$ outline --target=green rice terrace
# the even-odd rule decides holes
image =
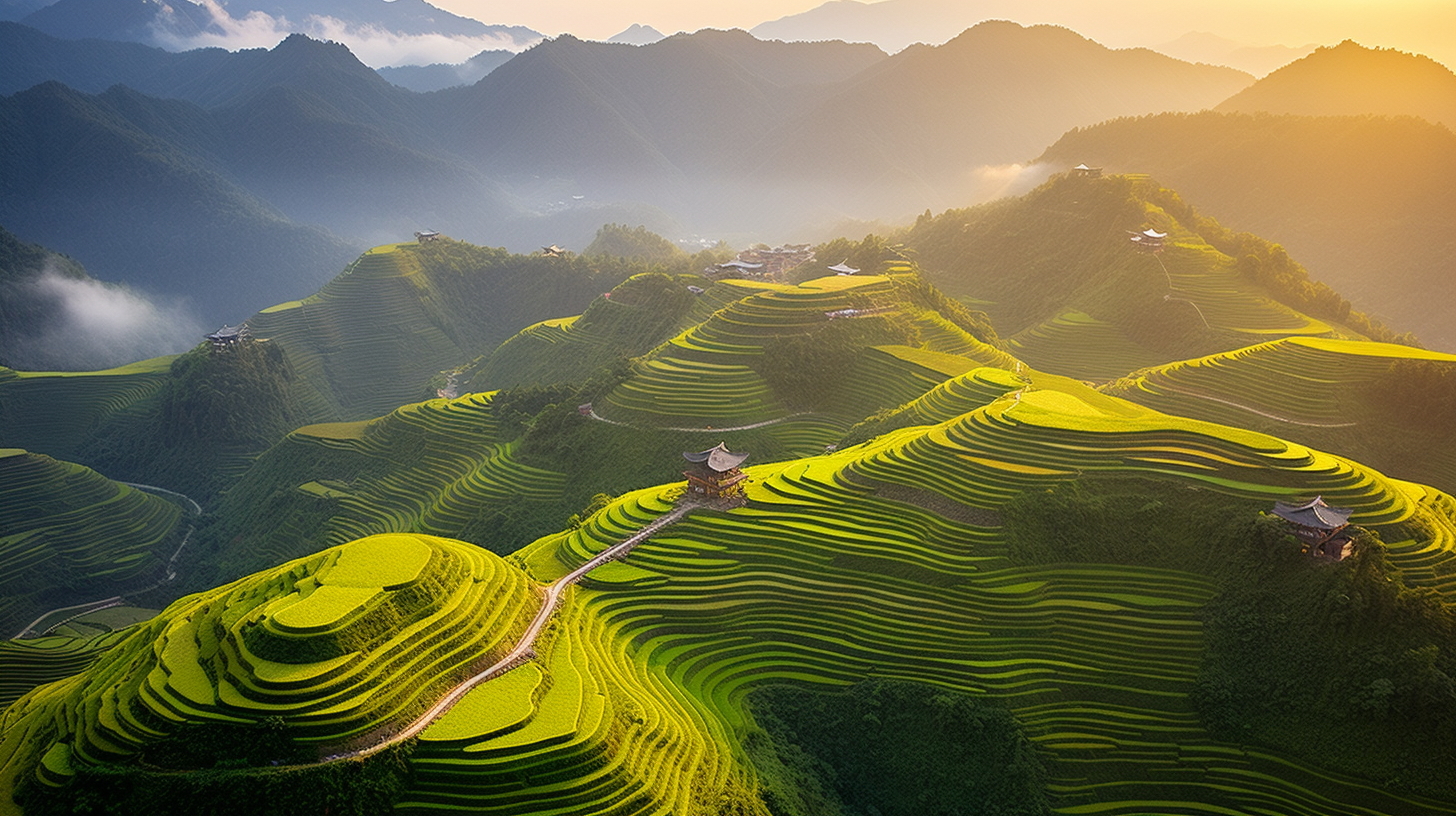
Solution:
[[[166,578],[167,564],[186,536],[186,513],[175,503],[110,480],[86,467],[15,448],[0,448],[0,581],[0,625],[8,638],[23,629],[40,633],[62,622],[67,615],[43,616],[50,609],[72,605],[77,597],[89,600],[140,591]]]
[[[1011,391],[1019,374],[973,369],[922,396],[911,410],[923,421],[833,454],[750,468],[746,507],[698,511],[656,531],[625,558],[590,569],[534,645],[535,660],[476,686],[404,748],[353,759],[428,708],[452,683],[505,654],[537,605],[531,587],[558,580],[669,513],[682,489],[676,483],[622,495],[573,529],[544,537],[505,561],[468,544],[410,534],[368,537],[179,601],[76,677],[35,690],[4,715],[3,767],[29,813],[65,812],[85,790],[111,790],[125,808],[165,813],[168,791],[215,798],[285,790],[297,807],[344,806],[333,783],[362,773],[398,812],[785,813],[784,779],[817,773],[813,760],[789,773],[781,763],[815,748],[764,750],[776,737],[757,726],[757,691],[788,687],[846,693],[871,680],[924,683],[1004,712],[1043,770],[1041,793],[1054,813],[1456,814],[1447,753],[1456,719],[1431,668],[1444,665],[1455,576],[1456,503],[1440,491],[1392,479],[1350,460],[1260,433],[1166,415],[1056,377]],[[1316,495],[1351,510],[1362,535],[1359,555],[1339,564],[1311,560],[1266,512],[1274,502]],[[198,745],[235,733],[231,772]],[[1270,591],[1293,609],[1248,601],[1250,586]],[[880,784],[888,792],[917,784],[908,769]],[[1276,648],[1285,656],[1249,669],[1248,654]],[[1405,715],[1389,713],[1405,698],[1423,701]]]
[[[409,243],[378,246],[363,255],[313,296],[267,308],[248,321],[253,335],[280,344],[303,381],[312,387],[309,403],[316,419],[354,419],[375,415],[423,397],[432,378],[485,353],[533,322],[579,311],[605,290],[647,267],[621,260],[521,256],[455,241],[439,240],[425,244]]]
[[[1009,339],[1008,350],[1036,368],[1085,379],[1107,381],[1148,366],[1233,349],[1279,336],[1389,339],[1392,334],[1357,311],[1324,284],[1316,284],[1281,248],[1250,235],[1231,233],[1149,179],[1120,176],[1093,178],[1060,176],[1023,197],[923,218],[896,238],[915,251],[927,278],[953,296],[975,298]],[[1128,234],[1151,228],[1167,235],[1160,252],[1136,252]],[[1038,285],[1023,285],[1029,274]]]
[[[1105,391],[1166,412],[1255,429],[1346,453],[1396,475],[1456,491],[1456,449],[1434,442],[1449,434],[1456,420],[1456,356],[1393,344],[1294,337],[1141,371],[1108,386]]]
[[[0,372],[0,621],[22,637],[0,645],[0,814],[405,813],[836,816],[996,813],[1005,816],[1456,816],[1456,453],[1456,357],[1410,346],[1317,283],[1275,245],[1224,229],[1145,177],[1056,178],[1024,197],[923,218],[896,236],[824,244],[816,261],[777,281],[718,279],[683,256],[651,264],[601,256],[520,256],[443,239],[371,249],[316,295],[255,315],[249,342],[87,374]],[[723,446],[751,457],[726,502],[686,493],[683,454]],[[1274,513],[1319,497],[1351,523],[1332,552]],[[1166,232],[1158,252],[1134,249],[1128,232]],[[820,277],[836,261],[865,273]]]
[[[113,369],[91,372],[18,372],[0,366],[0,445],[25,448],[64,458],[74,457],[87,441],[114,421],[154,402],[164,387],[174,357],[160,357]]]

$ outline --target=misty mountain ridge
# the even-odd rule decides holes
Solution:
[[[454,56],[462,60],[485,49],[519,50],[541,39],[541,34],[523,26],[490,25],[447,12],[422,0],[359,3],[342,0],[237,0],[224,6],[180,0],[163,4],[154,0],[58,0],[21,18],[25,24],[63,39],[92,38],[143,43],[178,51],[207,46],[220,46],[232,49],[272,45],[290,34],[304,33],[319,38],[346,42],[374,66],[442,62],[441,56]]]
[[[505,50],[486,50],[461,63],[435,63],[428,65],[415,65],[378,68],[377,73],[391,83],[420,94],[452,87],[474,84],[498,67],[515,56],[516,52]]]
[[[663,40],[667,36],[650,25],[634,23],[626,29],[607,39],[606,42],[636,45],[647,45]]]
[[[1277,69],[1311,53],[1317,47],[1312,44],[1302,46],[1274,45],[1255,46],[1242,43],[1207,32],[1190,32],[1175,40],[1152,47],[1152,50],[1186,61],[1228,66],[1244,71],[1258,77],[1262,77]]]
[[[1456,130],[1456,73],[1429,57],[1390,49],[1369,49],[1349,39],[1335,46],[1325,47],[1276,71],[1218,105],[1216,110],[1226,112],[1261,112],[1323,116],[1372,114],[1383,115],[1415,115]]]

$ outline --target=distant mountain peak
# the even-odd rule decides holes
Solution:
[[[1345,115],[1414,115],[1456,129],[1456,75],[1442,64],[1426,56],[1382,48],[1368,48],[1350,39],[1333,46],[1326,46],[1275,71],[1216,107],[1221,112],[1260,112],[1322,116]]]
[[[634,23],[626,29],[605,41],[612,43],[639,45],[648,45],[664,39],[665,35],[652,26]]]

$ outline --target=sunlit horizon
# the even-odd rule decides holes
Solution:
[[[1251,0],[1195,0],[1175,5],[1148,0],[1085,3],[1072,0],[989,0],[969,4],[958,0],[883,0],[877,3],[836,0],[837,10],[873,14],[870,38],[895,50],[910,41],[942,42],[983,19],[1006,19],[1026,25],[1060,24],[1110,47],[1154,47],[1190,33],[1208,33],[1250,46],[1284,46],[1333,45],[1348,38],[1368,47],[1389,48],[1423,54],[1451,66],[1456,65],[1456,2],[1445,0],[1285,0],[1276,3]],[[746,29],[822,6],[821,0],[739,0],[687,4],[665,0],[632,0],[609,3],[584,3],[579,0],[435,0],[440,8],[490,24],[524,25],[549,36],[568,34],[585,39],[606,39],[634,24],[650,25],[666,35],[706,28],[739,28]]]

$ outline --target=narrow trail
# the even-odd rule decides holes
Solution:
[[[1156,254],[1154,256],[1159,263],[1164,273],[1168,283],[1169,291],[1164,297],[1164,301],[1177,302],[1183,302],[1192,306],[1199,315],[1206,328],[1212,328],[1200,308],[1194,301],[1184,298],[1172,296],[1175,289],[1174,283],[1170,273],[1163,261],[1160,255]]]
[[[1243,410],[1260,416],[1280,422],[1308,427],[1325,428],[1336,428],[1351,427],[1359,424],[1354,422],[1340,423],[1315,423],[1292,419],[1270,413],[1245,405],[1217,397],[1174,387],[1165,384],[1159,387],[1166,391],[1195,398],[1216,402]]]
[[[711,433],[750,430],[775,425],[797,417],[808,416],[812,412],[799,412],[779,418],[745,425],[729,427],[653,427],[649,430],[681,432]],[[587,415],[590,419],[622,427],[640,427],[623,422],[608,419],[596,413],[595,409],[591,409]]]
[[[598,566],[623,557],[639,544],[703,505],[687,504],[678,506],[644,526],[631,536],[597,554],[576,569],[545,587],[542,605],[514,648],[494,664],[453,687],[434,705],[404,728],[373,744],[356,750],[341,752],[322,757],[316,762],[278,767],[295,768],[314,767],[336,761],[365,757],[412,738],[426,729],[434,720],[448,711],[476,686],[523,664],[535,657],[534,644],[556,609],[565,590]]]
[[[43,636],[75,619],[99,610],[122,605],[127,601],[121,595],[109,598],[48,610],[13,636],[14,641],[34,635]],[[196,530],[195,520],[203,513],[200,505],[190,497],[178,492],[157,486],[137,483],[119,482],[127,486],[144,492],[165,494],[185,501],[190,507],[192,512],[191,519],[180,543],[165,564],[165,577],[150,585],[133,590],[130,594],[137,594],[155,589],[177,579],[176,563]],[[72,610],[83,610],[47,626],[39,631],[35,631],[47,618]]]

